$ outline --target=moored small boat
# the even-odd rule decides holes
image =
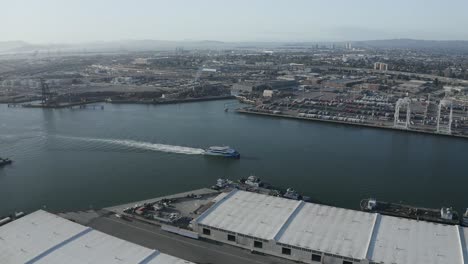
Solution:
[[[13,161],[7,158],[0,158],[0,167],[13,163],[11,162]]]
[[[462,224],[462,226],[468,227],[468,209],[467,207],[466,211],[463,216],[461,224]]]

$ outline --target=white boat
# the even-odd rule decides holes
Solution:
[[[240,156],[239,152],[234,149],[227,146],[223,146],[221,147],[217,146],[213,146],[205,150],[204,154],[208,156],[216,156],[228,158],[234,158],[238,159],[241,157]]]

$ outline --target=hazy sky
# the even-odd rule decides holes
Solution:
[[[131,39],[186,40],[254,41],[333,41],[396,38],[439,39],[453,39],[468,40],[468,0],[287,0],[132,0],[0,0],[0,41],[13,40],[22,40],[36,43],[105,41]]]

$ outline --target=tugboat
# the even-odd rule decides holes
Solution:
[[[252,175],[251,175],[244,181],[244,185],[245,184],[252,187],[263,187],[263,183],[259,177]]]
[[[362,211],[369,212],[379,213],[385,215],[400,217],[438,223],[443,224],[456,225],[460,224],[459,214],[451,208],[444,207],[440,209],[423,208],[414,206],[395,203],[384,202],[378,201],[373,198],[368,199],[361,200],[360,206]]]
[[[302,198],[302,197],[297,191],[292,188],[288,188],[286,191],[286,193],[282,196],[285,198],[295,200],[301,200]]]
[[[233,182],[227,179],[223,179],[221,178],[217,180],[216,185],[212,186],[211,188],[215,190],[219,190],[224,189],[231,185]]]
[[[6,165],[8,165],[12,163],[12,160],[11,160],[7,158],[0,158],[0,167],[2,167]]]
[[[307,196],[304,196],[298,192],[294,189],[289,187],[283,195],[284,198],[295,200],[301,200],[307,202],[312,202],[312,201],[311,197]]]
[[[220,147],[218,146],[213,146],[205,150],[204,155],[211,156],[216,156],[228,158],[232,158],[239,159],[240,157],[240,153],[234,149],[227,146]]]

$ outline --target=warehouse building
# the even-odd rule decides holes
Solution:
[[[190,262],[167,255],[114,237],[70,221],[44,211],[40,210],[0,227],[0,263],[5,264],[31,263],[52,264],[118,264],[186,264]]]
[[[192,222],[193,228],[202,237],[263,253],[305,263],[348,264],[467,264],[467,228],[424,222],[309,203],[237,190],[220,195],[215,204]]]
[[[294,90],[298,89],[299,82],[292,80],[267,80],[263,81],[246,81],[239,83],[234,84],[231,89],[231,95],[239,95],[243,93],[248,93],[257,92],[261,93],[265,90],[285,91],[286,90]]]

